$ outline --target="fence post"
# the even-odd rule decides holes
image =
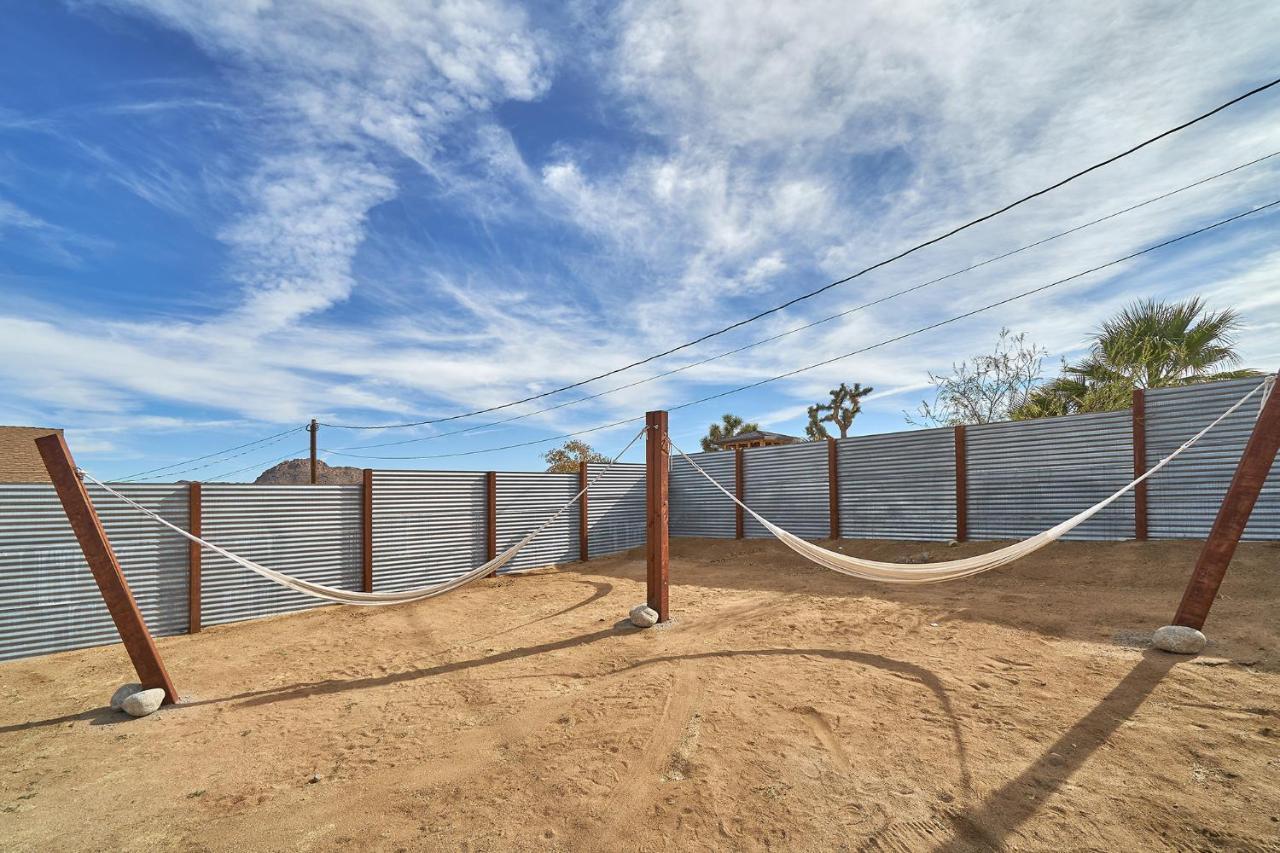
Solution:
[[[586,562],[589,558],[589,537],[588,518],[589,514],[587,486],[589,481],[588,476],[588,463],[585,459],[580,462],[578,474],[578,487],[581,492],[579,503],[579,562]]]
[[[362,519],[362,590],[367,593],[373,591],[373,469],[363,469],[362,476],[362,499],[361,503]]]
[[[485,496],[486,562],[493,560],[497,555],[497,472],[491,471],[485,474]]]
[[[646,496],[647,500],[646,523],[646,569],[647,605],[658,613],[660,623],[669,620],[668,590],[669,584],[669,455],[667,429],[669,414],[665,411],[654,411],[646,413]]]
[[[188,634],[199,633],[202,629],[202,546],[195,542],[188,540]],[[202,536],[202,486],[200,482],[191,482],[188,486],[188,501],[189,505],[188,532],[195,536]]]
[[[1133,457],[1133,476],[1135,480],[1145,473],[1147,467],[1146,458],[1146,422],[1145,393],[1143,388],[1135,388],[1132,393],[1132,435]],[[1144,480],[1134,488],[1134,538],[1138,541],[1146,541],[1148,537],[1148,483]]]
[[[176,703],[179,698],[130,589],[62,435],[54,433],[34,440],[44,464],[109,612],[144,689],[162,688],[166,694],[164,703]]]
[[[745,503],[746,497],[745,468],[745,458],[744,449],[739,447],[734,449],[735,457],[735,493],[738,500]],[[744,539],[744,514],[741,504],[735,504],[735,538]]]
[[[1280,392],[1273,387],[1260,412],[1230,485],[1173,620],[1173,624],[1198,629],[1202,628],[1257,499],[1280,449]]]
[[[827,437],[828,461],[829,523],[831,540],[841,538],[839,506],[839,485],[838,452],[837,444],[835,438]]]
[[[955,468],[956,484],[956,540],[960,542],[967,541],[968,531],[967,502],[967,468],[966,429],[964,425],[955,425],[954,431]]]

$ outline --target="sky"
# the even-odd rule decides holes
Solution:
[[[117,478],[168,465],[156,479],[250,479],[275,460],[305,455],[305,422],[373,425],[439,419],[539,394],[675,346],[833,281],[1047,185],[1279,76],[1280,5],[1272,2],[804,2],[484,3],[399,0],[114,0],[36,3],[7,0],[0,37],[0,423],[63,427],[78,462],[99,477]],[[543,413],[536,410],[639,381],[929,281],[1280,151],[1280,86],[1050,194],[791,308],[640,368],[489,415],[406,429],[319,429],[326,462],[377,468],[539,470],[552,438],[676,406],[886,340],[1081,271],[1280,198],[1280,155],[1004,259],[736,355]],[[1134,299],[1204,297],[1212,309],[1235,307],[1246,321],[1237,343],[1248,367],[1280,367],[1280,214],[1271,211],[895,344],[670,414],[673,441],[688,450],[728,410],[775,431],[802,434],[806,408],[843,380],[873,386],[852,433],[896,432],[929,391],[929,375],[991,348],[1003,326],[1047,349],[1046,372],[1081,354],[1100,322]],[[611,456],[629,441],[642,420],[581,436]],[[179,467],[174,463],[290,431],[270,441]]]

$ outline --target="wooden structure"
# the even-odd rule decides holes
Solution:
[[[361,514],[362,536],[361,564],[362,572],[362,592],[374,592],[373,585],[373,469],[362,469],[362,487]]]
[[[758,430],[754,430],[734,435],[714,443],[723,450],[741,450],[749,448],[788,445],[802,442],[800,438],[784,434]]]
[[[78,474],[69,450],[61,434],[53,434],[39,438],[35,442],[54,487],[105,603],[144,689],[162,688],[165,692],[165,704],[176,703],[179,697],[161,659],[156,645],[146,625],[86,489]]]
[[[589,560],[589,513],[587,488],[589,480],[588,463],[585,459],[579,462],[578,481],[578,487],[581,494],[578,502],[579,520],[579,562],[585,562]]]
[[[841,538],[841,533],[839,509],[839,484],[838,447],[835,439],[830,437],[826,438],[828,454],[828,491],[829,513],[829,536],[832,540]]]
[[[311,419],[308,430],[310,434],[310,484],[313,485],[317,484],[317,452],[318,430],[318,424],[316,419]]]
[[[745,449],[740,447],[735,450],[735,496],[740,503],[735,503],[735,538],[744,539],[744,528],[745,522],[743,505],[746,501]]]
[[[1198,629],[1202,628],[1263,486],[1280,449],[1280,392],[1273,386],[1262,408],[1207,540],[1198,558],[1195,568],[1173,620],[1173,624]]]
[[[1146,425],[1145,390],[1139,388],[1132,391],[1132,409],[1133,478],[1137,479],[1147,471],[1146,454]],[[1145,480],[1134,487],[1134,538],[1139,541],[1148,540],[1148,484]]]
[[[669,618],[668,592],[669,582],[669,470],[668,415],[667,411],[651,411],[646,414],[646,572],[647,604],[659,614],[659,622],[666,622]]]
[[[202,548],[198,543],[188,540],[188,633],[199,633],[202,628]],[[200,482],[191,482],[188,487],[188,531],[195,536],[202,536],[202,487]]]
[[[954,429],[954,438],[956,522],[956,532],[955,537],[958,542],[967,541],[968,529],[968,512],[966,427],[958,424]]]

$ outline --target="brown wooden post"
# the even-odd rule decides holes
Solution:
[[[317,444],[318,424],[316,419],[312,419],[309,426],[310,440],[310,484],[315,485],[317,482]]]
[[[486,537],[486,562],[495,559],[497,555],[497,472],[490,471],[485,474],[485,515]]]
[[[745,466],[745,455],[744,448],[735,448],[735,493],[738,500],[745,503],[746,497]],[[735,538],[744,539],[744,512],[741,504],[735,504]]]
[[[669,620],[668,588],[669,584],[669,453],[667,433],[668,414],[665,410],[646,413],[646,487],[647,509],[646,516],[647,604],[658,613],[660,623]]]
[[[954,430],[955,469],[956,483],[955,489],[956,495],[956,540],[962,542],[967,540],[968,528],[967,505],[967,470],[966,429],[964,425],[956,425]]]
[[[1255,424],[1225,497],[1173,620],[1173,624],[1199,629],[1203,626],[1262,488],[1280,450],[1280,389],[1273,388]]]
[[[579,561],[584,562],[588,561],[589,557],[588,497],[586,490],[588,485],[588,464],[587,460],[581,460],[578,475],[579,489],[582,493],[579,502]]]
[[[363,469],[362,480],[362,591],[373,593],[373,469]]]
[[[839,506],[839,485],[838,452],[837,444],[834,438],[827,437],[828,459],[829,524],[831,540],[841,538]]]
[[[1144,389],[1138,388],[1132,391],[1132,436],[1133,458],[1133,476],[1135,480],[1147,471],[1146,453],[1146,418]],[[1148,483],[1144,480],[1134,488],[1134,538],[1139,541],[1148,540]]]
[[[144,689],[161,688],[166,692],[165,704],[176,703],[179,698],[129,587],[62,435],[55,433],[35,440],[45,466],[105,603]]]
[[[202,546],[195,542],[188,540],[188,601],[189,623],[188,634],[200,633],[202,626]],[[189,515],[187,531],[196,536],[202,536],[202,487],[200,482],[191,482],[188,486]]]

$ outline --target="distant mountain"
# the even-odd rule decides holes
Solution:
[[[304,458],[288,460],[277,464],[266,470],[256,478],[253,484],[272,485],[305,485],[310,483],[310,461]],[[317,459],[317,484],[361,484],[363,475],[362,469],[348,466],[333,467]]]

